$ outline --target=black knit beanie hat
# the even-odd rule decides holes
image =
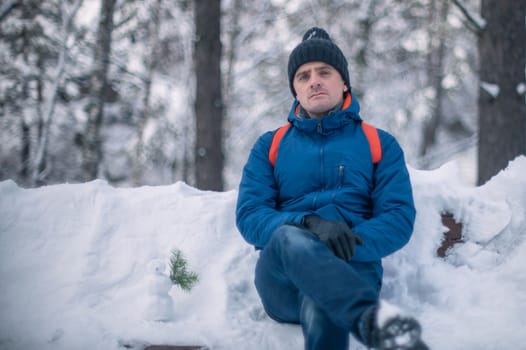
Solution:
[[[347,87],[350,89],[350,83],[347,60],[337,45],[333,43],[328,34],[325,30],[317,27],[313,27],[304,34],[302,41],[290,54],[288,64],[288,74],[290,90],[295,98],[296,94],[293,85],[294,76],[297,70],[301,65],[308,62],[319,61],[324,62],[332,66],[339,72]]]

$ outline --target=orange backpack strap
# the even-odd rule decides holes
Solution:
[[[369,144],[372,157],[373,164],[377,164],[381,160],[382,156],[382,151],[381,144],[377,128],[373,126],[362,121],[361,125]],[[283,137],[292,124],[288,123],[284,125],[276,130],[273,136],[270,148],[268,157],[270,162],[272,166],[274,166],[277,158],[279,145]]]
[[[375,127],[362,121],[361,125],[367,139],[369,143],[372,157],[373,164],[377,164],[381,160],[382,156],[382,150],[379,136],[378,131]]]
[[[279,145],[281,141],[281,140],[289,128],[291,124],[287,122],[287,124],[282,126],[276,130],[273,136],[269,152],[269,160],[272,166],[274,166],[277,158]]]

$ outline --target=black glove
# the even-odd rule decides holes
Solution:
[[[307,215],[302,220],[302,225],[317,236],[321,241],[325,243],[336,256],[348,262],[355,253],[356,245],[362,245],[363,241],[361,237],[354,233],[350,227],[346,223],[339,221],[332,221],[326,220],[316,215]]]

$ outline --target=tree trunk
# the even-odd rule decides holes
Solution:
[[[367,7],[366,16],[360,20],[360,30],[357,34],[358,38],[359,48],[355,59],[357,66],[353,73],[353,83],[352,89],[353,95],[355,94],[359,101],[365,100],[366,74],[369,65],[368,58],[368,52],[370,48],[371,37],[373,33],[373,28],[377,21],[376,13],[378,5],[378,0],[371,0]],[[350,32],[349,35],[353,35]]]
[[[30,163],[31,147],[30,128],[29,124],[28,124],[25,119],[22,115],[21,122],[21,141],[22,145],[20,153],[21,168],[19,174],[24,183],[28,180],[30,173]]]
[[[442,86],[442,82],[444,75],[444,66],[447,32],[447,17],[449,10],[449,1],[441,1],[433,0],[430,12],[430,39],[427,68],[429,83],[435,93],[430,119],[423,125],[423,138],[420,150],[420,156],[423,157],[427,154],[430,148],[436,144],[436,138],[439,126],[441,125],[443,116],[442,101],[444,94],[444,90]]]
[[[508,162],[521,154],[526,154],[526,106],[523,92],[518,92],[519,84],[524,84],[525,78],[526,54],[525,46],[526,40],[525,17],[526,0],[509,1],[481,0],[481,15],[487,21],[487,25],[481,34],[479,40],[480,71],[479,110],[478,184],[481,185],[507,166]]]
[[[100,11],[97,39],[95,50],[94,69],[91,81],[91,100],[87,108],[88,118],[86,129],[83,142],[83,181],[89,181],[97,178],[99,166],[102,156],[101,148],[100,131],[104,114],[105,94],[108,84],[108,71],[111,48],[113,25],[113,17],[116,0],[102,0]]]
[[[144,89],[141,108],[138,114],[137,141],[135,148],[135,153],[133,169],[133,181],[135,185],[140,185],[143,181],[143,168],[146,161],[144,139],[144,131],[151,113],[150,109],[150,99],[154,72],[158,64],[159,57],[157,55],[159,43],[159,32],[160,34],[162,0],[157,0],[154,5],[150,8],[152,21],[148,30],[149,36],[149,50],[144,58],[146,72],[146,76],[144,80]]]
[[[220,71],[221,55],[220,26],[221,12],[220,0],[207,1],[197,0],[195,4],[195,23],[196,37],[194,55],[194,61],[196,76],[196,94],[195,107],[196,129],[195,154],[195,171],[196,185],[199,189],[223,191],[223,170],[224,158],[222,141],[223,127],[223,110],[221,70]]]
[[[232,98],[231,96],[234,89],[234,84],[235,78],[234,67],[237,60],[237,50],[238,52],[237,42],[241,29],[239,22],[239,18],[242,13],[242,0],[234,0],[231,6],[231,24],[230,22],[231,29],[228,35],[228,52],[226,53],[227,61],[227,69],[224,89],[223,94],[223,100],[226,101],[227,107]]]

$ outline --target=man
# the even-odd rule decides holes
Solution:
[[[237,225],[245,240],[261,250],[255,273],[255,285],[267,314],[276,321],[301,324],[307,349],[339,350],[349,348],[349,332],[365,345],[377,349],[428,349],[420,339],[420,326],[416,320],[387,310],[379,300],[382,277],[381,259],[404,246],[412,234],[415,212],[410,181],[402,150],[394,138],[385,131],[377,130],[382,157],[379,163],[371,159],[373,149],[360,119],[358,100],[352,95],[346,58],[322,28],[310,28],[289,57],[288,72],[290,88],[295,99],[288,117],[290,125],[276,141],[275,132],[264,133],[257,141],[244,168],[240,184],[236,215]],[[269,156],[277,150],[277,157]]]

